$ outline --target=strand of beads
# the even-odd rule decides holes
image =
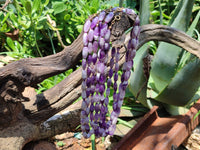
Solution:
[[[133,66],[133,58],[135,57],[136,51],[137,46],[139,41],[139,36],[140,30],[139,23],[140,25],[139,17],[137,16],[134,23],[132,30],[131,29],[130,39],[128,43],[128,48],[126,52],[126,57],[125,62],[123,65],[122,71],[121,82],[119,86],[119,91],[117,94],[116,98],[115,99],[115,94],[113,94],[113,100],[114,98],[113,107],[113,112],[112,112],[110,117],[111,123],[109,127],[107,132],[109,135],[113,135],[115,130],[116,126],[117,119],[120,113],[120,109],[123,103],[123,100],[125,95],[125,91],[128,85],[128,79],[129,79],[131,74],[131,70]],[[134,11],[130,9],[126,9],[125,12],[129,14],[133,14],[135,13]],[[116,72],[118,67],[117,63],[117,59],[116,61],[115,68],[115,74]],[[118,59],[119,59],[119,55],[117,50],[116,57]],[[115,84],[114,86],[114,92],[115,90]],[[113,77],[116,78],[118,77]]]
[[[126,61],[123,66],[123,73],[121,78],[121,82],[119,86],[117,85],[118,77],[119,64],[118,63],[120,56],[119,49],[121,48],[117,47],[118,48],[113,47],[111,51],[110,69],[107,77],[106,72],[108,59],[108,55],[110,48],[110,37],[111,33],[110,29],[113,26],[109,26],[114,16],[114,12],[121,11],[130,15],[136,13],[130,9],[122,9],[114,8],[107,12],[103,11],[94,17],[87,20],[84,26],[83,31],[84,29],[83,39],[84,47],[82,53],[83,58],[82,63],[82,99],[83,97],[81,116],[81,128],[83,132],[83,136],[88,139],[93,133],[97,137],[109,135],[113,135],[116,127],[117,118],[118,118],[125,94],[125,90],[128,84],[128,80],[130,76],[131,69],[133,65],[133,59],[135,55],[135,52],[138,41],[139,31],[140,33],[139,24],[139,17],[136,18],[135,23],[131,32],[131,39],[128,45],[128,49],[126,53]],[[105,119],[108,112],[108,107],[110,92],[110,88],[113,83],[114,92],[113,95],[114,102],[113,103],[113,111],[111,114],[109,122]],[[112,83],[112,77],[115,82]],[[107,90],[105,84],[107,81]]]

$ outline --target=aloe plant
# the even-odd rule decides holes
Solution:
[[[150,108],[154,105],[164,105],[168,111],[172,114],[177,114],[181,113],[180,110],[183,110],[187,107],[178,107],[181,106],[185,106],[196,99],[200,98],[200,94],[198,94],[198,90],[200,85],[200,60],[194,56],[179,47],[168,43],[160,42],[157,49],[152,62],[151,63],[151,69],[149,79],[145,77],[143,69],[143,60],[148,54],[147,45],[145,45],[138,50],[135,58],[135,62],[134,66],[135,70],[131,77],[131,80],[129,84],[129,89],[136,98],[144,105]],[[191,36],[196,26],[200,15],[200,11],[197,15],[189,29],[189,25],[191,16],[194,2],[194,0],[181,0],[175,10],[173,15],[170,20],[168,25],[172,27],[185,32]],[[141,1],[143,6],[145,1]],[[148,83],[144,86],[146,81]],[[142,16],[142,14],[139,15]]]

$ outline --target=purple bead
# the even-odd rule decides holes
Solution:
[[[91,68],[89,67],[87,67],[87,76],[89,77],[91,73]]]
[[[88,124],[85,124],[85,128],[88,133],[90,129],[90,128]]]
[[[90,120],[94,120],[94,114],[92,113],[90,113]],[[92,112],[95,110],[92,108],[94,110]],[[93,107],[94,107],[94,106],[93,105]],[[91,108],[91,107],[90,106],[90,108]],[[91,111],[91,110],[90,109],[90,111]]]
[[[101,60],[105,58],[106,55],[104,51],[101,50],[100,53],[99,59],[101,59]]]
[[[84,110],[88,107],[85,101],[82,101],[82,105],[81,106],[82,110]]]
[[[88,54],[88,47],[84,47],[82,51],[82,56],[85,60],[87,58]]]
[[[90,111],[93,112],[94,110],[94,104],[92,102],[90,106]]]
[[[97,73],[96,76],[96,81],[99,81],[100,77],[100,73]]]
[[[98,84],[96,84],[96,89],[98,93],[99,89],[100,85]]]
[[[85,22],[84,27],[84,32],[88,32],[90,28],[91,22],[89,19]]]
[[[82,70],[82,79],[86,79],[87,78],[87,74],[85,70]]]
[[[115,102],[113,104],[113,112],[111,114],[110,119],[113,120],[117,119],[118,115],[115,111],[115,110],[118,111],[119,107],[118,109],[118,104],[119,103]],[[114,124],[116,124],[115,122]]]
[[[136,39],[132,38],[134,39],[131,39],[131,44],[130,42],[131,46],[130,45],[131,48],[129,49],[134,49],[138,46],[137,45]]]
[[[128,81],[125,81],[121,83],[123,91],[124,90],[125,90],[128,85]]]
[[[81,118],[81,124],[88,124],[89,122],[89,118],[87,116],[86,118],[82,119],[84,118]]]
[[[95,101],[93,102],[99,102],[100,100],[99,95],[97,94],[95,95],[93,100]]]
[[[126,13],[130,15],[136,15],[135,11],[131,9],[127,8],[126,9]]]
[[[119,98],[122,99],[124,98],[125,94],[125,90],[120,90],[119,93]]]
[[[95,90],[95,86],[93,85],[91,85],[91,94],[94,94]],[[92,81],[94,81],[93,79]]]
[[[107,96],[104,100],[105,105],[107,106],[109,102],[109,100]]]
[[[116,124],[117,122],[117,118],[113,118],[112,123],[112,124]]]
[[[87,116],[86,112],[83,110],[81,112],[81,117],[86,118]]]
[[[98,124],[93,121],[90,122],[90,123],[93,128],[96,129],[98,128]],[[94,117],[94,119],[95,119],[95,118]]]
[[[106,31],[104,38],[106,42],[109,42],[110,40],[110,30],[109,29],[107,30]]]
[[[109,78],[107,81],[107,86],[110,87],[112,83],[112,80]]]
[[[123,83],[122,81],[119,86],[119,90],[126,90],[126,86],[123,86],[122,82]]]
[[[103,21],[105,17],[106,14],[105,11],[101,11],[103,12],[100,12],[99,17],[99,21]]]
[[[98,102],[95,106],[95,108],[94,108],[97,113],[100,109],[99,106]]]
[[[126,53],[125,60],[127,61],[131,60],[129,59],[130,57],[129,58],[130,54],[130,50],[127,50]]]
[[[100,85],[99,89],[99,93],[102,94],[104,93],[105,89],[105,85]]]
[[[100,36],[103,37],[104,37],[108,29],[108,25],[107,24],[103,24],[100,28]]]
[[[114,125],[111,125],[108,130],[109,135],[113,135],[115,131],[116,127],[115,123]]]
[[[119,51],[117,52],[115,58],[116,56],[116,62],[118,62],[120,58],[120,56]]]
[[[95,121],[99,120],[99,116],[100,117],[98,113],[96,113],[94,117],[94,120],[97,120]],[[96,110],[94,111],[98,112],[99,110],[98,111]],[[97,104],[96,103],[96,105],[97,105]]]
[[[86,65],[87,65],[86,59],[82,59],[82,67],[84,71],[86,69]]]
[[[123,74],[126,74],[124,76],[124,80],[127,81],[130,77],[131,73],[130,69],[129,71],[127,71]]]
[[[136,50],[134,49],[130,52],[130,56],[132,60],[134,58],[136,54]]]
[[[99,80],[100,83],[103,84],[105,83],[106,79],[106,77],[102,74],[101,73]]]
[[[122,108],[121,107],[123,103],[123,100],[119,100],[118,103],[118,108]],[[124,97],[123,96],[123,98],[124,98]]]
[[[133,27],[131,34],[132,39],[133,38],[137,38],[140,32],[140,27],[138,26],[134,26],[136,27]]]
[[[91,54],[93,50],[93,46],[92,42],[89,42],[88,45],[88,53]]]
[[[99,27],[98,26],[94,28],[94,39],[97,40],[98,40],[99,36]]]
[[[93,29],[97,24],[99,20],[98,16],[97,18],[96,16],[92,21],[90,28],[92,28]]]
[[[89,34],[85,33],[83,35],[83,42],[84,46],[87,46],[88,42],[88,35]]]
[[[100,97],[100,101],[103,102],[105,98],[103,94],[101,94]]]
[[[95,53],[94,52],[92,56],[93,62],[93,64],[95,64],[97,60],[97,54]]]
[[[131,61],[126,62],[127,66],[127,70],[131,70],[133,66],[133,60],[129,60]]]
[[[82,90],[85,90],[86,88],[86,82],[84,81],[82,81]]]
[[[99,134],[102,136],[105,131],[103,128],[99,128]]]
[[[93,43],[93,49],[94,53],[96,53],[98,49],[98,43],[99,42],[95,41]]]
[[[120,7],[116,7],[112,8],[112,11],[114,11],[118,9]]]
[[[110,68],[113,68],[114,64],[114,59],[112,57],[110,60]]]
[[[128,47],[127,45],[128,50],[132,49],[131,38],[128,42]]]
[[[90,93],[91,95],[90,88],[87,88],[86,91],[86,96],[89,97]]]
[[[123,65],[122,70],[125,71],[127,70],[127,63],[126,61]]]
[[[90,110],[88,106],[87,109],[85,111],[87,115],[87,117],[90,112]]]
[[[113,86],[115,92],[116,90],[117,92],[117,83],[115,82]],[[116,99],[116,98],[115,97],[115,99]]]
[[[108,97],[110,94],[110,88],[107,88],[106,91],[106,96]]]
[[[119,69],[119,64],[117,62],[115,65],[115,71],[117,72]]]
[[[99,41],[99,44],[101,49],[105,49],[104,48],[105,41],[104,38],[101,37]]]
[[[114,76],[114,81],[117,81],[118,79],[118,73],[115,73]]]
[[[93,40],[94,34],[94,30],[92,29],[90,29],[88,33],[88,40],[91,42]]]
[[[105,65],[102,63],[97,63],[97,71],[102,74],[104,73],[105,69]]]
[[[118,95],[114,89],[113,97],[114,101],[117,100]],[[117,83],[116,82],[115,86],[112,87],[117,87]]]
[[[108,51],[110,48],[110,44],[109,43],[105,43],[104,47],[105,51]]]
[[[111,78],[113,75],[113,70],[111,68],[109,71],[109,77]]]
[[[140,24],[140,20],[138,15],[135,20],[134,26],[135,25],[139,26]]]
[[[114,57],[116,52],[115,47],[113,47],[111,52],[111,56]]]
[[[91,64],[93,60],[91,55],[89,55],[87,59],[88,64]]]
[[[105,21],[107,23],[109,23],[112,19],[114,15],[114,13],[112,12],[108,12],[110,13],[106,16]]]

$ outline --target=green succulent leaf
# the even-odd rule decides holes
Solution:
[[[187,104],[192,98],[195,94],[199,87],[200,83],[200,59],[196,58],[195,58],[183,67],[175,76],[171,81],[169,85],[156,97],[154,98],[158,101],[173,105],[179,106],[183,106]]]
[[[140,18],[140,25],[144,25],[149,23],[150,12],[149,7],[149,0],[142,1],[142,0],[140,2],[140,16],[139,14]]]
[[[146,99],[146,90],[147,90],[145,86],[144,85],[146,81],[147,83],[145,76],[144,77],[143,66],[143,58],[147,55],[147,51],[148,45],[146,44],[144,45],[139,49],[141,50],[138,50],[134,59],[134,73],[132,70],[131,74],[129,86],[128,86],[130,91],[135,97],[137,96],[139,91],[141,91],[139,95],[138,100],[145,106],[147,106]]]
[[[152,89],[158,94],[171,82],[171,80],[175,74],[176,72],[177,65],[177,61],[182,51],[182,49],[181,48],[171,44],[161,42],[154,57],[154,59],[152,63],[150,75],[150,80],[153,81],[153,85],[152,82],[150,82],[148,83],[148,87]],[[180,30],[185,31],[187,30],[191,15],[192,9],[192,8],[194,1],[188,0],[184,0],[186,1],[180,1],[179,3],[183,4],[178,14],[175,13],[176,16],[171,26]],[[179,9],[179,7],[176,8]],[[147,96],[150,97],[150,95]]]

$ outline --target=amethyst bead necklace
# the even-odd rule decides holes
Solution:
[[[84,47],[82,51],[82,99],[83,97],[81,116],[81,127],[83,134],[84,138],[89,138],[93,133],[97,137],[103,137],[107,135],[113,135],[116,128],[117,119],[120,113],[120,109],[123,103],[126,88],[128,84],[128,80],[131,74],[131,70],[133,66],[133,59],[136,53],[136,48],[138,44],[140,29],[139,25],[140,21],[138,15],[136,18],[132,28],[129,41],[127,47],[125,62],[123,65],[122,70],[121,82],[118,86],[118,77],[120,53],[119,54],[120,47],[112,47],[110,40],[112,26],[116,11],[125,13],[129,15],[137,15],[133,10],[125,8],[113,8],[108,11],[102,11],[86,21],[84,25],[83,31],[84,31],[83,37],[83,41]],[[113,110],[110,116],[110,120],[106,120],[106,116],[108,112],[108,107],[110,92],[112,85],[114,90],[113,95]],[[111,56],[110,61],[108,55],[111,50]],[[107,64],[110,66],[108,71]]]

